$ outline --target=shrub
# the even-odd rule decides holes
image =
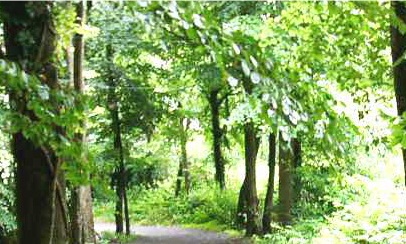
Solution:
[[[391,243],[403,243],[406,238],[406,191],[395,186],[393,182],[386,180],[372,181],[367,178],[357,178],[353,179],[355,185],[363,183],[370,194],[368,198],[364,201],[354,202],[348,205],[344,206],[342,210],[335,213],[328,219],[328,225],[321,230],[319,237],[314,240],[315,243]]]

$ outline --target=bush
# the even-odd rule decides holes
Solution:
[[[328,218],[328,225],[321,230],[319,237],[314,240],[315,243],[391,243],[403,243],[406,238],[406,190],[397,188],[390,180],[371,181],[366,178],[359,178],[354,181],[363,181],[370,195],[365,201],[354,202],[348,205]],[[361,184],[358,182],[354,182],[354,184]]]
[[[282,227],[276,224],[272,224],[273,230],[273,234],[268,234],[262,237],[255,237],[255,243],[258,244],[281,243],[286,244],[290,243],[297,244],[312,243],[311,240],[318,232],[323,223],[323,219],[319,218],[320,219],[304,220],[299,221],[293,226]]]
[[[223,191],[217,190],[215,186],[208,186],[206,185],[192,191],[189,196],[182,195],[178,197],[174,197],[174,191],[169,187],[163,187],[148,190],[142,189],[137,192],[131,192],[135,195],[129,199],[137,199],[130,203],[130,207],[131,219],[136,222],[143,224],[202,224],[215,225],[226,228],[230,228],[235,225],[234,220],[236,211],[237,197],[238,195],[236,191],[230,190]]]

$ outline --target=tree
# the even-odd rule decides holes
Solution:
[[[93,39],[89,44],[89,59],[92,63],[94,68],[100,75],[92,80],[90,85],[96,89],[94,99],[106,109],[108,122],[98,126],[100,139],[107,139],[113,149],[111,155],[114,170],[111,174],[111,182],[116,194],[116,209],[115,213],[116,225],[116,232],[121,234],[124,230],[124,220],[127,235],[130,233],[130,225],[127,194],[129,172],[127,165],[130,160],[129,156],[130,146],[126,142],[130,139],[138,140],[145,136],[148,140],[153,132],[156,122],[160,117],[155,108],[155,101],[156,97],[152,96],[148,87],[148,79],[153,70],[150,64],[142,63],[140,56],[145,45],[136,38],[144,30],[138,23],[131,20],[132,10],[125,6],[114,3],[99,3],[91,7],[93,11],[90,17],[91,24],[100,28],[100,33],[97,39]],[[123,20],[125,24],[116,21],[116,18]],[[112,15],[104,15],[107,10]]]
[[[302,165],[302,145],[300,139],[296,138],[293,138],[291,144],[293,156],[293,168],[294,172],[293,179],[293,204],[296,205],[296,203],[300,200],[301,188],[302,188],[300,176],[300,168]]]
[[[94,225],[92,203],[91,189],[90,185],[81,185],[77,186],[75,185],[71,191],[71,228],[72,234],[71,243],[75,243],[96,242],[94,229]],[[76,33],[73,39],[74,52],[73,59],[73,78],[74,88],[77,93],[77,97],[76,101],[79,107],[82,101],[80,100],[84,92],[83,66],[84,58],[84,39],[82,34]],[[76,22],[82,29],[86,22],[86,1],[82,1],[76,5],[76,10],[77,18]],[[76,134],[76,141],[80,144],[82,157],[83,161],[87,161],[85,144],[86,142],[86,137],[85,132],[81,132]],[[84,131],[86,126],[84,121],[81,121],[80,125]],[[88,173],[86,178],[89,177]]]
[[[247,218],[246,231],[246,235],[251,236],[254,234],[259,234],[262,230],[259,218],[259,200],[257,195],[256,184],[256,160],[257,154],[259,147],[259,138],[256,131],[255,125],[253,121],[247,121],[244,125],[244,135],[245,157],[245,178],[241,190],[245,199],[246,204]],[[246,92],[250,95],[252,93],[253,85],[250,81],[244,80],[244,88]]]
[[[122,123],[119,114],[119,99],[116,91],[120,77],[117,77],[117,73],[114,69],[113,57],[114,53],[111,44],[107,44],[106,49],[106,59],[110,60],[110,64],[108,68],[110,74],[106,76],[106,84],[110,87],[107,99],[107,106],[111,115],[111,129],[114,137],[113,142],[116,159],[116,165],[114,173],[112,175],[112,180],[117,196],[115,213],[116,229],[116,233],[123,233],[124,229],[123,223],[125,217],[126,229],[126,233],[129,234],[130,230],[129,226],[128,207],[126,187],[126,179],[124,159],[124,151],[122,137]],[[123,211],[124,213],[124,219],[123,216]]]
[[[225,81],[221,74],[221,70],[213,63],[208,63],[203,61],[204,63],[196,66],[196,77],[200,90],[208,102],[210,110],[210,129],[212,144],[212,148],[215,170],[215,180],[221,190],[224,190],[226,186],[225,175],[225,165],[226,161],[224,157],[222,145],[226,138],[226,132],[224,126],[222,129],[220,122],[221,118],[225,116],[221,112],[222,106],[230,94],[230,92]],[[206,59],[211,60],[208,56]],[[192,60],[192,57],[188,58]]]
[[[398,115],[402,117],[406,109],[406,74],[405,76],[406,68],[406,60],[405,62],[404,57],[406,50],[406,35],[403,30],[405,26],[406,22],[406,5],[402,2],[391,2],[392,8],[396,15],[397,19],[394,21],[396,25],[392,24],[391,29],[391,37],[392,59],[394,65],[393,69],[394,79],[394,84],[397,106]],[[405,186],[406,184],[406,150],[404,147],[402,150],[404,166],[405,178]]]
[[[21,131],[16,131],[12,137],[12,151],[17,165],[16,178],[17,191],[16,198],[19,243],[66,243],[68,239],[68,227],[65,194],[65,180],[61,169],[62,159],[57,156],[50,144],[41,144],[31,138]],[[54,28],[51,10],[53,3],[45,2],[2,2],[1,7],[2,16],[4,23],[4,33],[6,49],[6,59],[18,63],[21,68],[28,73],[35,76],[41,76],[41,82],[51,90],[57,91],[60,87],[57,75],[57,69],[52,62],[52,58],[55,48],[56,34]],[[31,96],[23,91],[24,93],[10,92],[11,109],[35,122],[39,119],[29,106],[25,98]],[[63,131],[55,126],[53,133],[62,135]],[[54,103],[54,110],[57,114],[58,106]]]
[[[270,233],[271,231],[271,226],[270,226],[272,219],[273,202],[274,186],[275,169],[276,161],[276,137],[274,133],[270,133],[268,137],[268,166],[269,170],[267,188],[266,196],[264,202],[264,206],[262,222],[263,230],[264,233]]]
[[[184,178],[184,185],[185,193],[188,195],[190,191],[191,182],[190,179],[190,164],[187,155],[187,151],[186,147],[188,136],[188,132],[190,125],[190,119],[182,116],[180,116],[179,119],[179,136],[180,154],[181,152],[179,163],[179,167],[177,176],[175,192],[175,196],[179,196],[179,195],[181,191],[181,186],[182,178]]]
[[[278,221],[284,225],[291,224],[292,218],[291,214],[291,210],[293,205],[293,153],[290,147],[289,142],[284,141],[280,141],[279,146],[279,204],[279,208]]]
[[[219,90],[213,89],[208,96],[209,103],[211,111],[211,116],[212,128],[211,126],[213,141],[213,154],[215,165],[215,179],[219,185],[220,189],[225,190],[225,161],[223,157],[221,145],[222,138],[224,137],[224,132],[220,126],[220,113],[219,109],[221,104],[224,100],[224,98],[219,97]]]

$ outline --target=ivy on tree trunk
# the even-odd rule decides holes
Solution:
[[[65,182],[63,173],[61,169],[62,159],[58,157],[51,145],[42,145],[19,130],[12,135],[12,151],[17,165],[16,174],[16,200],[19,243],[25,244],[34,243],[67,243],[69,235],[68,231],[67,210],[65,195]],[[2,2],[1,6],[4,28],[4,37],[6,49],[6,59],[18,63],[23,70],[29,74],[41,77],[42,83],[55,90],[60,89],[57,74],[57,69],[52,63],[52,57],[54,53],[56,36],[51,12],[52,2]],[[26,98],[31,95],[10,91],[10,106],[12,110],[34,121],[39,119],[28,106]],[[55,126],[53,133],[63,134],[63,131]],[[58,106],[55,102],[54,109],[58,113]],[[23,36],[31,41],[24,41]]]

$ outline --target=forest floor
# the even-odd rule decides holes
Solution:
[[[250,240],[242,238],[234,238],[227,235],[227,234],[188,228],[175,227],[153,226],[131,226],[131,232],[136,235],[136,240],[130,244],[247,244],[252,243]],[[96,232],[100,233],[105,231],[114,232],[115,230],[115,223],[96,223],[95,226]]]

